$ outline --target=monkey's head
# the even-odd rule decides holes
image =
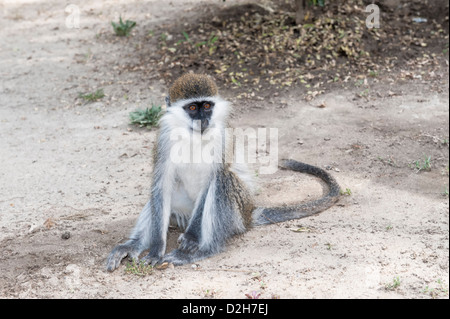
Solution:
[[[225,122],[229,112],[229,107],[228,103],[219,97],[217,86],[212,78],[206,75],[188,73],[178,78],[170,88],[168,97],[166,97],[167,111],[168,115],[171,115],[172,121],[176,120],[178,122],[171,124],[180,125],[187,125],[191,130],[200,132],[202,133],[209,128],[213,128],[217,125]]]

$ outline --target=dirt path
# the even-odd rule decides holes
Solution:
[[[162,102],[166,87],[155,72],[148,70],[144,81],[140,72],[123,72],[123,65],[134,65],[137,51],[152,50],[152,37],[140,47],[130,40],[113,37],[109,23],[120,14],[139,23],[133,36],[145,38],[156,28],[169,23],[166,18],[176,13],[184,17],[192,15],[193,4],[202,4],[205,10],[215,10],[204,1],[108,1],[77,1],[81,12],[79,29],[66,28],[66,9],[57,1],[31,2],[23,0],[0,4],[0,233],[0,298],[242,298],[255,290],[264,298],[448,298],[449,262],[449,211],[448,190],[449,132],[448,55],[433,74],[434,81],[415,79],[380,81],[363,88],[350,84],[348,88],[326,93],[306,103],[295,90],[282,92],[279,97],[257,103],[245,101],[237,104],[234,126],[275,127],[279,129],[280,157],[290,157],[332,169],[342,188],[351,190],[351,196],[344,196],[338,205],[316,217],[255,229],[231,242],[226,252],[197,264],[159,271],[143,278],[125,273],[124,266],[112,274],[104,271],[105,259],[111,248],[126,237],[147,199],[155,132],[128,126],[128,112]],[[272,176],[262,176],[258,201],[286,202],[320,196],[321,186],[312,178],[279,172]],[[103,87],[106,97],[98,102],[85,104],[78,97],[79,92],[91,92]],[[418,172],[410,164],[431,155],[431,170]],[[170,248],[174,247],[178,233],[170,231]],[[225,97],[233,99],[233,91],[223,90]],[[281,99],[283,107],[272,112]],[[227,7],[238,1],[227,1]],[[61,239],[68,232],[71,238]]]

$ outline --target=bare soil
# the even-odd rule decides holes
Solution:
[[[112,274],[105,271],[105,259],[111,249],[128,235],[148,197],[152,168],[151,155],[157,132],[128,125],[128,112],[163,103],[168,80],[161,77],[160,68],[142,64],[142,55],[160,50],[158,39],[160,29],[172,30],[206,12],[213,14],[242,2],[234,0],[218,4],[207,1],[77,1],[80,11],[80,28],[67,28],[65,6],[58,1],[40,2],[21,0],[0,3],[0,231],[0,298],[245,298],[256,291],[266,298],[448,298],[449,274],[449,108],[448,45],[437,51],[440,41],[434,42],[433,50],[410,56],[402,54],[402,63],[374,77],[349,78],[305,100],[305,90],[295,86],[279,89],[267,85],[262,88],[267,94],[244,99],[236,97],[240,92],[221,83],[221,94],[235,103],[233,125],[237,127],[278,127],[280,158],[289,157],[330,169],[347,194],[332,208],[314,217],[254,229],[230,242],[226,252],[193,265],[157,270],[145,277],[125,273],[125,264]],[[280,171],[273,175],[259,176],[257,201],[279,204],[316,198],[322,195],[322,185],[312,177]],[[110,21],[118,21],[119,14],[138,23],[129,38],[120,38],[113,35]],[[79,98],[79,93],[91,92],[103,88],[106,96],[95,103],[86,103]],[[175,248],[178,231],[171,229],[169,235],[169,249]],[[431,169],[417,170],[416,163],[422,168],[427,157],[431,157]],[[448,34],[448,12],[442,23]]]

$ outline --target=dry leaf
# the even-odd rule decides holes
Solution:
[[[312,230],[311,228],[305,227],[301,227],[299,228],[290,228],[291,231],[299,233],[307,232],[311,232]]]
[[[170,267],[168,266],[171,265],[167,262],[165,262],[161,264],[156,266],[155,268],[158,270],[164,270]]]
[[[56,222],[52,219],[54,218],[49,218],[44,222],[44,226],[48,229],[49,229],[55,226],[56,224]]]
[[[326,108],[327,106],[325,101],[324,101],[319,105],[316,107],[320,108]]]

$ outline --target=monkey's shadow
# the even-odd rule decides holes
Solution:
[[[180,235],[184,233],[184,230],[181,229],[175,226],[169,226],[169,229],[167,235],[167,244],[166,253],[171,251],[174,249],[178,248],[178,239]]]
[[[166,253],[168,253],[175,249],[179,247],[178,240],[179,236],[185,232],[181,229],[175,226],[169,226],[169,229],[167,233],[167,240]],[[150,250],[145,250],[139,257],[139,258],[143,258],[144,257],[148,254]]]

